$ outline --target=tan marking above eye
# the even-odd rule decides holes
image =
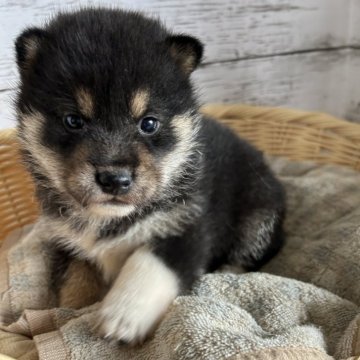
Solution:
[[[58,158],[58,154],[49,148],[43,145],[41,141],[41,134],[46,124],[45,117],[39,112],[32,109],[30,113],[20,113],[19,115],[22,120],[23,125],[19,132],[22,148],[30,152],[33,159],[36,164],[41,167],[42,171],[47,175],[58,188],[62,189],[61,175],[61,163]]]
[[[93,98],[89,90],[84,88],[79,88],[76,92],[76,99],[80,110],[82,114],[89,118],[93,117],[94,111],[94,105]]]
[[[145,112],[148,105],[149,99],[149,91],[147,90],[142,89],[135,91],[131,99],[130,103],[130,107],[131,115],[136,118],[138,118],[142,116]]]

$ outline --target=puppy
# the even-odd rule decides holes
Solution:
[[[148,18],[136,12],[90,8],[71,13],[61,13],[42,28],[29,28],[16,39],[16,52],[21,81],[17,99],[18,129],[24,160],[33,177],[42,214],[32,233],[59,250],[63,262],[69,253],[96,266],[108,288],[98,312],[98,327],[101,334],[110,339],[134,343],[141,342],[151,333],[177,295],[186,293],[200,274],[216,270],[223,264],[235,265],[249,271],[256,270],[278,252],[283,241],[284,193],[281,186],[264,163],[261,153],[216,121],[204,117],[199,113],[196,95],[189,77],[201,61],[204,46],[192,36],[171,34],[158,20]],[[56,262],[54,274],[64,271]]]

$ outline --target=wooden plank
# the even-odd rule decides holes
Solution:
[[[351,6],[350,9],[350,19],[349,42],[351,45],[359,47],[360,45],[360,1],[358,0],[352,0]]]
[[[267,57],[257,59],[207,65],[202,67],[194,73],[193,78],[198,86],[202,102],[240,102],[258,105],[283,106],[328,112],[334,115],[360,121],[360,50],[340,50],[336,51],[323,51],[283,56]],[[0,92],[0,127],[6,127],[14,117],[9,100],[14,95],[14,91]]]
[[[328,112],[336,116],[345,117],[360,121],[360,112],[356,112],[360,99],[360,50],[340,50],[336,51],[326,51],[280,56],[210,65],[199,70],[194,77],[200,85],[200,91],[203,102],[243,102],[258,105],[283,106]]]
[[[15,125],[15,117],[13,108],[12,103],[13,105],[13,100],[15,96],[15,90],[9,90],[7,91],[0,91],[0,129],[8,128],[16,126]]]
[[[216,0],[189,0],[182,2],[178,0],[123,0],[116,2],[119,6],[141,10],[158,15],[171,27],[176,31],[189,33],[199,37],[206,45],[205,62],[209,63],[281,53],[289,53],[307,49],[312,49],[347,46],[348,42],[350,7],[352,0]],[[48,17],[60,9],[73,9],[83,5],[97,4],[114,6],[114,2],[107,0],[55,0],[3,0],[0,4],[0,90],[14,87],[17,80],[17,74],[13,55],[13,44],[14,40],[24,27],[43,24]],[[354,10],[359,11],[357,5]]]
[[[345,83],[345,90],[342,96],[342,103],[339,102],[339,106],[342,110],[338,110],[343,112],[345,118],[354,121],[360,122],[360,49],[356,49],[349,52],[347,60],[348,65],[347,65],[344,79]],[[336,97],[332,98],[335,106],[337,102]]]

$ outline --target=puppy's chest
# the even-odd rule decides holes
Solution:
[[[140,233],[140,229],[125,230],[122,226],[112,225],[108,225],[106,226],[100,226],[97,228],[89,228],[78,234],[77,238],[70,240],[72,242],[72,246],[84,257],[95,263],[102,272],[104,278],[107,282],[111,282],[117,275],[128,258],[137,248],[146,243],[149,242],[149,239],[142,237]]]
[[[69,248],[71,248],[82,257],[86,258],[97,264],[102,271],[105,279],[111,281],[118,274],[128,257],[139,247],[145,244],[150,244],[150,248],[154,239],[163,239],[160,241],[166,241],[167,236],[179,236],[183,234],[188,225],[193,223],[201,211],[197,204],[187,204],[183,203],[166,210],[155,211],[142,218],[130,223],[123,222],[123,219],[105,224],[90,224],[77,229],[71,226],[71,222],[64,222],[57,220],[53,225],[53,231],[65,244]]]

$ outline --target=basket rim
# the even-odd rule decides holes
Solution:
[[[346,138],[350,140],[358,140],[360,143],[360,123],[352,122],[343,118],[337,117],[322,111],[309,111],[301,109],[288,108],[280,106],[259,106],[236,103],[212,103],[201,106],[201,112],[206,115],[226,121],[243,120],[249,118],[248,122],[255,118],[265,123],[268,120],[276,120],[279,124],[292,123],[297,123],[301,126],[311,126],[316,128],[332,130],[338,130],[338,136]],[[344,130],[342,134],[340,130]]]
[[[0,132],[0,144],[8,144],[13,143],[13,141],[17,139],[17,128],[15,127],[13,128],[9,128],[1,129]]]

